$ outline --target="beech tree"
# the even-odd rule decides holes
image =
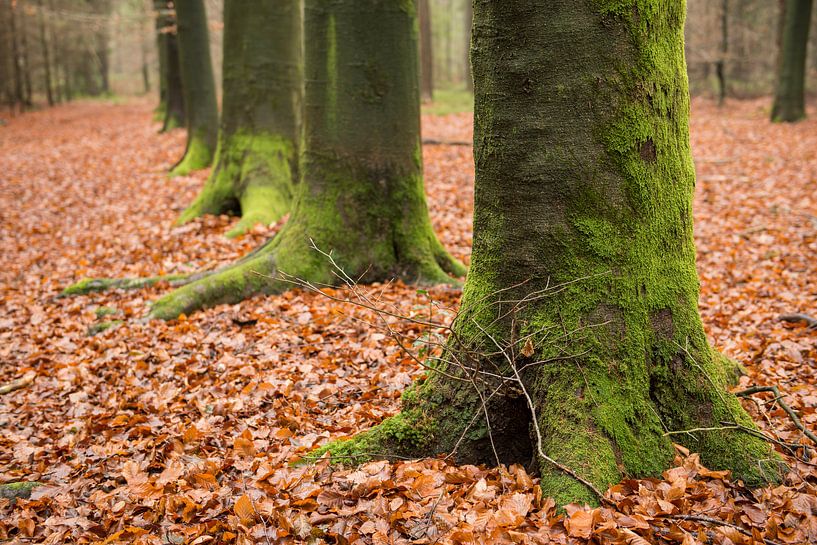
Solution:
[[[699,292],[692,227],[694,172],[689,146],[688,115],[689,103],[683,45],[685,2],[674,0],[511,0],[474,3],[472,62],[475,86],[474,151],[476,172],[473,253],[460,310],[445,351],[425,377],[404,393],[402,411],[369,431],[325,446],[313,456],[327,452],[343,461],[393,455],[417,457],[453,452],[457,463],[523,463],[539,470],[543,492],[563,502],[599,500],[598,493],[625,477],[657,476],[673,462],[673,440],[700,454],[709,468],[730,469],[750,486],[778,479],[781,469],[768,443],[737,428],[756,429],[736,398],[726,390],[727,364],[708,344],[697,306]]]
[[[171,175],[184,175],[193,170],[207,167],[211,163],[217,142],[218,132],[218,111],[214,79],[209,47],[209,35],[205,7],[202,0],[175,0],[176,18],[178,41],[178,53],[187,130],[187,143],[184,155],[171,171]],[[168,56],[172,59],[172,53],[169,49]]]
[[[185,126],[185,111],[178,52],[177,37],[175,23],[175,10],[172,3],[165,0],[154,0],[154,9],[156,13],[156,26],[158,61],[160,101],[156,111],[156,118],[163,121],[162,132]]]
[[[164,280],[184,285],[155,302],[149,316],[168,320],[219,303],[235,303],[255,294],[276,293],[292,288],[292,278],[319,284],[337,284],[335,266],[364,283],[398,278],[421,284],[453,283],[466,269],[447,253],[433,232],[423,188],[415,1],[398,3],[375,0],[305,0],[305,74],[303,148],[301,154],[301,174],[290,218],[276,237],[233,264],[211,273],[132,279],[86,279],[65,289],[62,295],[75,295],[112,288],[137,288]]]
[[[302,96],[301,9],[299,0],[274,1],[234,0],[225,4],[224,14],[223,98],[222,117],[214,170],[198,198],[178,219],[182,223],[203,214],[240,213],[243,219],[227,235],[234,236],[242,233],[257,223],[272,223],[288,212],[297,175],[297,143]]]
[[[805,118],[805,71],[807,52],[809,28],[811,23],[812,0],[786,0],[783,6],[782,40],[778,65],[779,70],[772,113],[772,121],[793,122]]]

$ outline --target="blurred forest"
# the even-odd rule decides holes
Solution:
[[[0,96],[7,107],[17,110],[89,96],[144,94],[155,89],[158,83],[158,54],[153,0],[0,0]],[[713,97],[749,98],[771,94],[774,90],[782,27],[783,0],[687,0],[686,49],[691,94]],[[470,0],[420,0],[421,25],[425,39],[420,42],[432,51],[420,55],[425,75],[423,89],[426,100],[431,87],[443,108],[448,104],[455,109],[467,108],[470,77],[467,59],[471,14]],[[212,57],[216,84],[221,85],[222,0],[207,0]],[[806,85],[808,95],[817,93],[817,32],[809,37]]]

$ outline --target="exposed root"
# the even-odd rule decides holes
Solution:
[[[33,489],[44,484],[37,482],[10,482],[12,483],[0,484],[0,499],[12,499],[21,498],[26,499],[30,497]]]
[[[59,297],[73,296],[105,291],[114,289],[131,290],[152,286],[161,282],[168,282],[172,285],[178,285],[191,280],[193,275],[189,274],[171,274],[169,275],[161,275],[144,278],[87,278],[83,279],[78,282],[67,287],[60,293]]]

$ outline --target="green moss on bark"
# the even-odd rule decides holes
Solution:
[[[194,134],[189,138],[186,151],[183,157],[178,164],[173,167],[169,173],[169,177],[184,176],[189,174],[193,171],[209,167],[213,158],[213,149],[206,139]]]
[[[684,3],[655,0],[552,0],[545,5],[476,3],[472,56],[475,82],[475,211],[472,261],[460,310],[440,373],[433,373],[404,401],[403,411],[421,410],[429,430],[421,449],[385,441],[377,446],[377,427],[360,437],[366,451],[413,456],[455,451],[455,459],[468,463],[536,461],[543,491],[561,503],[597,500],[591,490],[538,455],[539,429],[543,453],[603,490],[624,477],[658,476],[675,457],[671,437],[700,454],[705,465],[728,470],[752,486],[781,478],[780,461],[766,442],[736,429],[668,436],[666,432],[718,426],[724,420],[754,426],[736,398],[727,392],[727,367],[708,345],[697,308],[698,288],[692,227],[693,167],[689,146],[687,86],[683,47]],[[357,438],[343,446],[352,451]]]
[[[258,223],[269,225],[279,219],[289,211],[293,190],[293,174],[291,166],[295,156],[295,148],[291,140],[271,134],[257,134],[237,133],[224,138],[217,152],[214,172],[197,198],[182,214],[178,220],[179,225],[204,214],[216,214],[240,212],[242,220],[226,234],[230,237],[241,235]]]
[[[285,279],[296,278],[318,284],[335,284],[339,282],[329,258],[314,248],[330,254],[346,275],[364,283],[398,278],[418,284],[456,283],[466,269],[446,252],[434,234],[425,200],[420,152],[419,97],[417,86],[417,48],[413,17],[397,5],[371,0],[341,1],[309,0],[305,10],[308,39],[305,49],[306,76],[303,142],[300,165],[301,175],[290,219],[274,239],[250,256],[217,273],[189,284],[157,301],[150,315],[166,319],[219,303],[233,303],[257,293],[276,293],[294,286]]]

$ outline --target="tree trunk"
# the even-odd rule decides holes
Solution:
[[[718,104],[722,107],[725,102],[727,92],[726,71],[726,58],[728,54],[728,28],[729,0],[722,0],[721,13],[721,39],[720,58],[717,63],[716,70],[718,80],[719,90]]]
[[[476,2],[472,56],[475,86],[475,202],[473,255],[461,305],[444,357],[431,364],[437,369],[405,392],[402,412],[356,438],[331,444],[315,453],[364,459],[376,452],[414,457],[454,451],[458,463],[524,463],[538,468],[543,492],[561,503],[599,500],[585,483],[602,490],[625,477],[657,476],[673,462],[675,440],[698,452],[709,467],[731,470],[751,486],[779,477],[778,460],[764,441],[722,425],[723,420],[754,427],[736,398],[726,391],[725,366],[707,343],[697,306],[699,291],[692,229],[693,165],[689,148],[687,83],[683,46],[684,1],[666,0],[649,11],[619,0],[510,0],[501,2]],[[689,434],[672,432],[694,428],[716,428]]]
[[[157,25],[161,25],[159,40],[162,45],[159,51],[165,60],[165,69],[164,73],[165,81],[165,114],[162,132],[185,126],[187,117],[186,112],[178,45],[178,35],[175,27],[175,15],[170,9],[160,12],[161,21],[157,21]]]
[[[429,0],[417,0],[418,6],[420,41],[419,40],[420,62],[421,88],[421,97],[423,101],[429,101],[433,100],[434,83],[433,72],[433,56],[432,41],[431,14]]]
[[[51,69],[51,63],[45,23],[43,12],[43,0],[39,0],[38,5],[38,18],[41,48],[43,56],[44,78],[44,86],[48,105],[53,106],[55,102],[53,92]]]
[[[182,223],[203,214],[240,213],[243,219],[227,236],[237,236],[258,223],[272,224],[289,211],[294,184],[297,179],[297,143],[302,96],[301,9],[299,0],[232,0],[225,5],[224,19],[223,92],[222,119],[214,170],[200,195],[178,220]]]
[[[379,0],[307,0],[305,7],[305,58],[306,74],[302,165],[303,171],[291,217],[279,234],[263,247],[226,269],[183,287],[156,302],[150,315],[167,319],[207,306],[237,302],[256,293],[280,292],[293,287],[282,274],[319,284],[337,284],[331,261],[312,247],[329,253],[346,274],[363,282],[381,281],[395,277],[418,283],[452,283],[450,275],[461,276],[465,268],[448,255],[433,232],[426,205],[422,179],[415,2],[383,2]]]
[[[805,79],[805,70],[809,29],[811,20],[812,0],[786,0],[785,7],[782,42],[780,52],[779,69],[772,115],[772,121],[781,122],[793,122],[806,118],[804,93]]]
[[[473,78],[471,68],[470,56],[471,44],[471,37],[473,18],[473,9],[472,0],[465,0],[464,14],[465,34],[465,48],[464,69],[466,89],[473,92]]]
[[[208,25],[203,0],[175,0],[178,34],[178,49],[188,135],[184,157],[171,169],[171,176],[184,175],[193,170],[204,168],[211,164],[218,137],[218,110],[215,87],[210,51]]]

